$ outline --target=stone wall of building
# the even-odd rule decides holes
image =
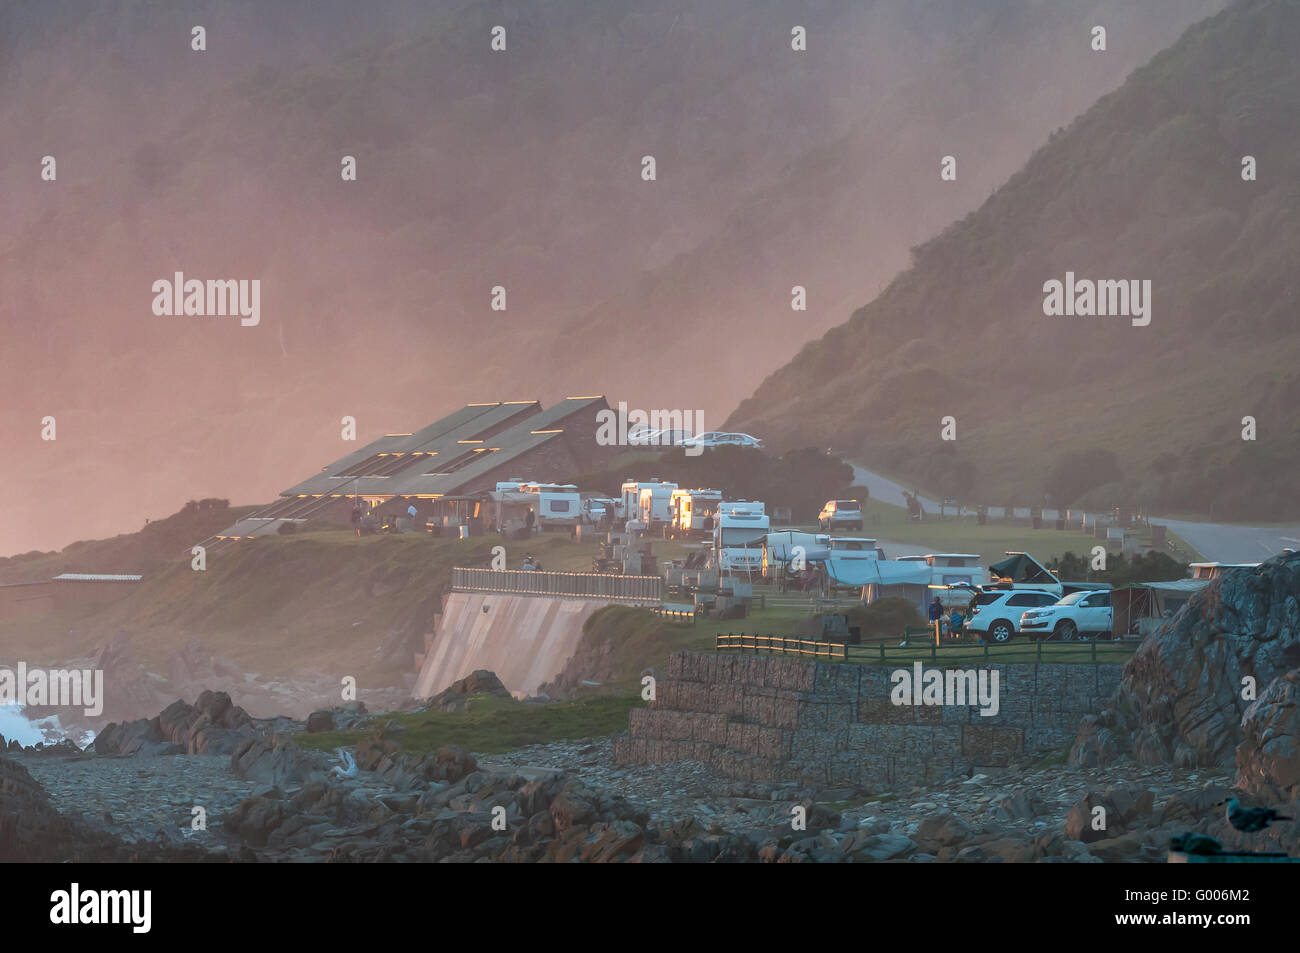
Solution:
[[[981,715],[978,706],[904,706],[891,703],[893,666],[815,662],[771,656],[678,652],[670,657],[668,676],[657,681],[655,701],[630,713],[628,734],[614,739],[615,758],[623,764],[651,764],[683,759],[698,760],[731,777],[756,781],[796,780],[806,784],[880,789],[925,783],[1064,753],[1073,741],[1083,716],[1095,713],[1120,682],[1121,664],[1079,665],[1053,664],[989,665],[999,673],[999,710],[995,716]]]

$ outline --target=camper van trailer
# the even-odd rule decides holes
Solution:
[[[582,518],[581,500],[576,485],[563,484],[527,483],[521,489],[525,497],[536,501],[534,511],[539,531],[551,531],[571,528],[578,525]]]
[[[930,585],[938,587],[945,586],[981,586],[984,581],[984,570],[978,564],[980,558],[978,554],[939,553],[920,556],[910,556],[900,557],[898,561],[923,562],[932,569]]]
[[[657,480],[647,481],[625,481],[621,488],[622,518],[627,520],[638,519],[646,523],[649,529],[656,530],[670,520],[669,508],[672,494],[679,487],[674,483],[661,482]]]
[[[722,499],[722,491],[710,489],[677,489],[672,492],[669,508],[669,522],[663,527],[666,538],[709,538],[712,534],[714,516]]]
[[[723,573],[757,573],[761,571],[763,556],[763,544],[770,529],[770,520],[764,510],[764,504],[759,501],[720,502],[715,519],[713,543],[716,566]]]
[[[844,537],[830,537],[829,542],[830,558],[837,559],[881,559],[880,550],[876,547],[876,539]]]
[[[767,534],[763,543],[762,572],[765,578],[774,579],[793,569],[791,564],[798,556],[802,561],[802,569],[813,563],[825,561],[829,554],[830,535],[794,531],[783,531]]]
[[[1196,580],[1210,580],[1219,578],[1229,571],[1240,568],[1257,568],[1260,563],[1232,563],[1210,562],[1190,563],[1193,574],[1192,578]]]

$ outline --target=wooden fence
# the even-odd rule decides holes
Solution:
[[[1084,664],[1124,663],[1141,640],[1136,638],[1118,639],[1108,642],[1043,642],[1012,641],[1004,644],[954,641],[936,645],[933,641],[900,645],[886,642],[862,644],[807,640],[796,637],[737,633],[715,633],[715,650],[796,656],[868,664],[908,663],[927,659],[932,662],[981,660],[1006,664],[1029,664],[1045,662]]]

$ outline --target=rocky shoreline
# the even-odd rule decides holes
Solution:
[[[618,766],[608,738],[530,746],[501,755],[479,757],[451,746],[419,758],[399,753],[399,725],[383,717],[339,709],[340,719],[362,719],[373,728],[353,750],[356,766],[351,777],[340,757],[301,748],[294,741],[306,723],[252,720],[218,693],[205,693],[196,706],[175,703],[150,722],[115,725],[84,753],[69,745],[11,751],[0,763],[0,817],[38,800],[66,824],[64,855],[108,859],[179,856],[220,861],[625,862],[1165,862],[1171,836],[1190,830],[1218,838],[1226,848],[1262,846],[1227,828],[1218,805],[1232,780],[1229,773],[1138,764],[1123,758],[1103,769],[1059,765],[1024,767],[896,792],[866,793],[736,781],[715,775],[703,764],[685,761],[646,767]],[[1090,830],[1091,806],[1108,806],[1107,831]],[[205,829],[194,829],[195,808],[202,809]],[[66,859],[47,852],[29,859]]]

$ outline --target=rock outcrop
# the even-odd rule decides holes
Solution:
[[[233,705],[229,695],[223,692],[203,691],[193,706],[178,699],[152,719],[141,719],[131,722],[109,724],[96,738],[93,744],[96,753],[102,755],[170,754],[231,754],[244,741],[257,737],[267,730],[267,726],[251,718],[243,709]]]
[[[1256,569],[1233,570],[1193,596],[1171,621],[1146,639],[1124,668],[1120,686],[1109,705],[1096,720],[1085,720],[1070,756],[1073,764],[1098,767],[1125,753],[1146,764],[1230,767],[1238,762],[1238,747],[1247,740],[1242,721],[1252,703],[1247,685],[1267,696],[1274,682],[1300,666],[1300,553],[1273,558]],[[1280,695],[1270,695],[1270,701],[1252,717],[1257,725],[1264,716],[1275,731],[1267,740],[1258,734],[1252,751],[1271,743],[1266,756],[1250,756],[1262,772],[1295,762],[1295,734],[1278,734],[1275,719],[1285,717],[1271,711],[1288,705]]]

